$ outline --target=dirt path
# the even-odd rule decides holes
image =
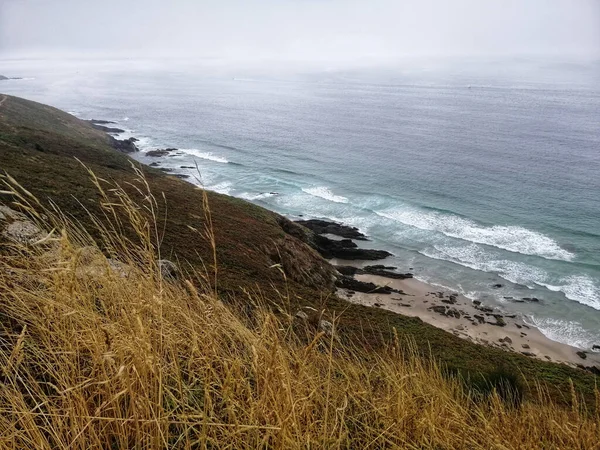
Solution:
[[[7,99],[7,96],[5,95],[4,94],[0,100],[0,108]]]

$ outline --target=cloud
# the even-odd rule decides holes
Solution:
[[[110,54],[126,56],[190,56],[242,60],[321,61],[388,60],[406,56],[551,54],[600,56],[600,3],[596,0],[275,0],[159,0],[0,0],[0,53],[30,52],[74,54]]]

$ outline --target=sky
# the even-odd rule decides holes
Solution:
[[[183,57],[214,58],[236,61],[263,60],[294,61],[387,61],[407,57],[458,56],[551,55],[600,58],[600,0],[195,0],[0,0],[0,57],[35,55],[150,57]]]

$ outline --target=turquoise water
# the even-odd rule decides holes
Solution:
[[[522,61],[464,61],[434,65],[408,64],[393,68],[361,70],[248,70],[171,64],[169,68],[150,62],[80,62],[0,61],[0,73],[30,78],[0,82],[0,91],[53,105],[83,118],[113,119],[139,139],[142,149],[178,147],[176,156],[157,159],[136,155],[143,162],[155,161],[193,176],[197,173],[179,167],[199,163],[203,184],[214,190],[243,198],[287,215],[329,218],[357,226],[373,238],[368,247],[383,248],[395,253],[390,263],[414,272],[418,278],[520,313],[552,339],[587,348],[600,342],[600,63]],[[515,303],[507,298],[538,297],[541,303]]]

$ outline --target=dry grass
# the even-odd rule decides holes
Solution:
[[[10,182],[19,201],[47,230],[58,230],[38,244],[9,248],[0,263],[0,449],[194,448],[467,448],[472,449],[599,448],[600,416],[591,416],[576,406],[568,411],[549,402],[541,391],[539,402],[512,405],[494,395],[474,397],[459,380],[444,377],[434,361],[417,357],[409,345],[397,341],[377,354],[344,345],[309,324],[299,327],[292,311],[272,312],[260,298],[250,299],[243,311],[220,302],[215,293],[216,271],[212,260],[203,268],[170,281],[161,278],[158,261],[161,226],[151,219],[159,206],[141,179],[138,187],[145,200],[138,205],[119,188],[107,189],[103,197],[105,217],[96,219],[104,237],[101,252],[84,232],[55,212],[40,211],[34,200]],[[133,226],[140,241],[123,241],[118,230]],[[197,230],[211,239],[211,230]]]

